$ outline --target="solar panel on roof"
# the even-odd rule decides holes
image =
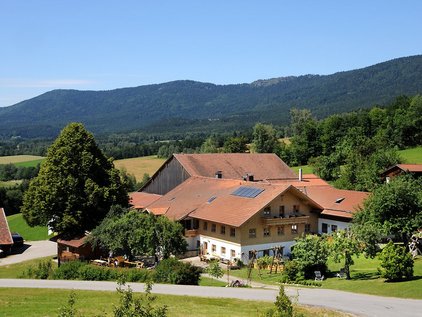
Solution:
[[[235,190],[232,194],[233,195],[241,197],[252,198],[254,198],[264,191],[264,189],[253,187],[240,186],[240,187]]]

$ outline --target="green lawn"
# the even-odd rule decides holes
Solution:
[[[201,286],[209,286],[224,287],[228,284],[225,282],[220,281],[212,278],[206,277],[201,276],[199,284]]]
[[[14,165],[22,167],[35,167],[46,159],[43,158],[42,159],[38,159],[29,161],[15,163]]]
[[[299,170],[301,167],[303,174],[313,174],[313,171],[311,166],[309,165],[301,165],[303,166],[299,166],[291,167],[291,169],[297,173],[299,173]]]
[[[335,277],[329,277],[322,282],[322,288],[334,289],[359,293],[363,293],[382,296],[388,296],[406,298],[422,299],[422,257],[416,258],[414,268],[414,276],[413,280],[400,282],[386,282],[379,276],[377,268],[381,265],[377,259],[368,259],[361,256],[358,258],[354,258],[355,263],[351,268],[351,280],[342,279]],[[268,271],[263,270],[261,276],[258,275],[258,270],[254,269],[252,272],[252,281],[269,284],[278,284],[280,278],[280,274],[268,274]],[[233,270],[230,274],[246,280],[247,275],[247,268],[239,270]],[[343,265],[340,263],[335,263],[329,260],[328,264],[329,268],[332,272],[337,272]]]
[[[39,226],[34,227],[30,227],[23,218],[21,213],[9,216],[7,218],[11,232],[17,232],[21,234],[26,241],[30,241],[45,240],[49,238],[48,231],[47,227]]]
[[[43,258],[40,258],[26,261],[14,264],[7,265],[3,266],[0,266],[0,278],[21,278],[24,272],[26,272],[28,268],[32,267],[36,267],[40,262],[46,259],[52,259],[52,257],[47,257]],[[53,268],[57,268],[57,263],[53,262]]]
[[[192,316],[228,316],[232,317],[241,316],[258,316],[267,309],[274,307],[272,302],[250,301],[231,299],[209,298],[167,295],[157,295],[156,305],[166,305],[168,309],[168,316],[173,317]],[[68,297],[71,291],[67,290],[0,288],[0,304],[2,316],[12,317],[17,316],[57,316],[60,307],[64,306],[67,302]],[[76,295],[76,308],[82,316],[112,316],[113,307],[118,303],[118,296],[116,292],[96,291],[75,291]],[[298,311],[306,317],[323,317],[346,316],[345,314],[339,313],[325,309],[313,307],[297,307]]]
[[[422,164],[422,146],[420,146],[418,147],[412,148],[404,150],[399,151],[399,153],[401,157],[404,161],[404,163],[413,164]]]

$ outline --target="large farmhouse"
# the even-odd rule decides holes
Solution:
[[[297,175],[279,158],[273,154],[178,154],[167,160],[164,164],[144,187],[139,192],[132,195],[133,200],[139,209],[180,222],[185,227],[185,235],[190,250],[197,250],[203,254],[208,254],[229,260],[236,258],[248,263],[253,251],[257,251],[258,255],[272,255],[274,247],[282,247],[284,254],[289,254],[296,238],[305,233],[327,233],[348,227],[354,213],[362,204],[368,193],[336,189],[314,175]]]

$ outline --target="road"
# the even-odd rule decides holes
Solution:
[[[298,304],[326,307],[330,309],[342,311],[361,316],[369,316],[374,317],[378,316],[387,317],[393,316],[408,317],[422,316],[422,300],[418,300],[391,298],[344,292],[335,290],[286,287],[286,291],[289,296],[297,297]],[[269,289],[239,288],[207,287],[176,285],[154,284],[152,292],[158,294],[163,294],[193,296],[224,298],[235,298],[244,300],[275,301],[278,291]],[[91,290],[114,291],[118,285],[114,282],[78,281],[44,280],[6,279],[0,279],[0,287],[29,288],[44,288],[67,289]],[[140,283],[128,283],[135,292],[142,292],[144,289],[144,284]]]
[[[42,257],[57,255],[57,243],[47,240],[42,241],[33,241],[25,242],[24,246],[18,250],[16,250],[15,254],[9,255],[4,258],[0,258],[0,266],[3,266],[18,263],[25,261]]]

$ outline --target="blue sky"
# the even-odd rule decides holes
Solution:
[[[259,79],[293,75],[314,74],[327,74],[364,67],[399,57],[422,54],[422,1],[334,1],[246,1],[163,1],[29,0],[0,0],[0,106],[8,106],[54,89],[106,90],[185,79],[222,84],[247,83]]]

